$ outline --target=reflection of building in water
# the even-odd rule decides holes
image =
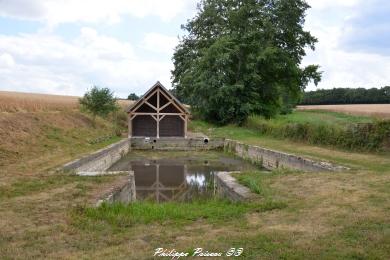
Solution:
[[[212,180],[212,185],[210,192],[214,192],[214,188],[213,178],[210,176],[205,177],[204,173],[199,173],[193,172],[189,173],[185,164],[176,164],[160,162],[146,164],[140,162],[138,163],[133,163],[131,167],[135,174],[136,196],[138,200],[151,200],[159,202],[170,201],[185,201],[190,200],[196,195],[202,194],[206,195],[210,187],[208,187],[210,180]]]
[[[135,173],[136,193],[137,200],[154,200],[158,202],[177,200],[184,200],[187,192],[186,171],[186,165],[165,165],[153,164],[147,165],[143,164],[141,165],[133,164],[132,167]]]

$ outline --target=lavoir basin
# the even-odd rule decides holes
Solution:
[[[196,199],[206,199],[214,196],[216,193],[215,173],[220,172],[244,171],[260,169],[254,165],[239,158],[215,151],[202,152],[152,151],[132,151],[112,166],[108,171],[134,171],[136,195],[136,200],[141,201],[154,201],[159,203],[170,201],[190,201]],[[116,201],[120,200],[120,195]]]

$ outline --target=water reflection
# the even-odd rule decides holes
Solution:
[[[110,170],[114,171],[123,170],[130,170],[134,171],[135,178],[136,196],[136,200],[147,200],[159,202],[176,201],[188,201],[196,199],[207,198],[213,196],[216,192],[214,177],[215,173],[219,171],[233,171],[249,169],[253,169],[254,166],[239,159],[222,156],[213,160],[205,160],[201,158],[183,158],[150,160],[143,158],[134,159],[130,158],[123,159],[112,167]]]
[[[135,162],[132,165],[132,169],[135,174],[136,196],[137,200],[153,200],[158,202],[175,201],[187,201],[196,198],[208,197],[213,195],[215,190],[213,177],[214,171],[212,168],[206,169],[204,168],[201,172],[197,171],[193,171],[195,167],[189,167],[185,164],[180,164],[172,162],[161,161],[154,163],[142,164]]]

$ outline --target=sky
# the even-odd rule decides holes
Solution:
[[[174,49],[184,32],[179,27],[196,13],[197,0],[11,0],[0,0],[0,90],[67,95],[81,95],[95,85],[112,89],[118,97],[126,98],[129,93],[142,94],[157,81],[161,81],[167,88],[171,87],[172,54]],[[319,64],[324,77],[317,87],[310,83],[307,89],[342,87],[381,87],[390,84],[390,1],[382,0],[345,0],[341,1],[327,0],[307,0],[312,7],[307,13],[305,29],[310,31],[319,41],[314,52],[309,50],[301,65]]]

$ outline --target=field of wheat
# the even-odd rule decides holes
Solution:
[[[298,106],[297,110],[324,110],[328,111],[345,113],[349,114],[358,115],[362,115],[373,116],[381,118],[390,118],[390,104],[354,104],[352,105],[314,105],[302,106]]]
[[[64,96],[56,95],[38,94],[15,92],[0,91],[0,112],[28,112],[51,111],[56,111],[73,110],[79,108],[79,103],[78,101],[79,97],[73,96]],[[130,106],[132,102],[128,100],[118,100],[118,104],[123,108]]]

